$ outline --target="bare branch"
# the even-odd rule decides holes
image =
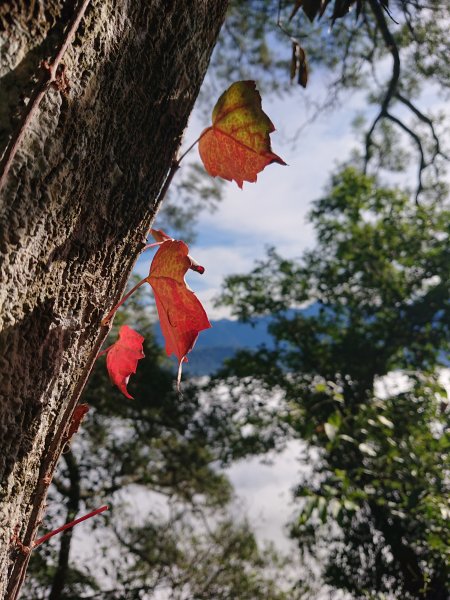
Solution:
[[[370,151],[373,144],[372,138],[377,125],[382,118],[386,117],[389,106],[396,93],[400,77],[400,57],[398,48],[394,38],[388,27],[383,11],[377,0],[368,0],[378,26],[380,30],[387,49],[391,53],[393,60],[392,73],[386,94],[383,100],[379,113],[375,118],[369,131],[366,136],[365,149],[365,171],[370,158]]]
[[[440,141],[436,133],[432,119],[428,117],[417,108],[413,103],[398,92],[396,94],[396,98],[414,113],[420,120],[428,125],[435,143],[435,151],[431,160],[429,161],[431,162],[439,155],[440,155],[447,160],[450,158],[442,152],[440,145]]]
[[[411,129],[407,126],[399,119],[390,113],[386,111],[384,117],[395,123],[407,133],[416,143],[418,149],[420,160],[419,168],[418,173],[418,185],[416,190],[415,199],[416,203],[418,203],[418,198],[420,194],[423,190],[423,179],[422,181],[423,172],[428,165],[425,160],[424,152],[422,142],[419,136]]]

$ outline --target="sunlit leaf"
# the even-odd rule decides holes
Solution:
[[[272,152],[269,134],[275,129],[271,121],[261,108],[261,98],[254,81],[241,81],[233,84],[222,94],[213,110],[212,119],[212,125],[202,133],[199,143],[199,153],[207,172],[213,176],[219,176],[230,181],[235,180],[241,189],[244,181],[255,182],[257,178],[257,174],[270,164],[274,162],[284,165],[285,163],[279,156]]]

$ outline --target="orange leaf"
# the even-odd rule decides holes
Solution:
[[[160,246],[153,259],[147,280],[153,288],[162,331],[164,336],[167,355],[175,354],[178,359],[180,367],[182,362],[187,360],[186,355],[193,348],[199,332],[212,326],[200,302],[195,295],[186,285],[184,277],[189,267],[201,272],[205,270],[188,256],[188,247],[184,242],[171,239],[168,239]]]
[[[128,383],[130,375],[136,373],[137,363],[144,355],[142,347],[145,338],[125,324],[119,331],[119,338],[107,351],[106,363],[109,374],[111,380],[127,398],[133,398],[128,392],[126,387]]]
[[[212,126],[203,131],[199,141],[199,151],[201,158],[208,173],[213,176],[219,176],[230,181],[235,180],[241,189],[244,181],[255,182],[258,174],[269,164],[276,162],[282,165],[286,164],[281,158],[272,152],[269,134],[275,130],[274,126],[261,107],[261,98],[254,81],[241,81],[233,84],[221,95],[212,113]]]

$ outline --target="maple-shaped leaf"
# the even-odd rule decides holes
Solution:
[[[165,348],[168,355],[174,354],[178,359],[180,368],[179,377],[181,373],[181,363],[187,360],[186,356],[193,347],[200,331],[212,327],[203,307],[195,295],[186,285],[184,277],[189,267],[200,272],[205,271],[188,254],[188,246],[182,241],[168,239],[161,244],[153,259],[147,280],[154,292],[162,332],[165,339]]]
[[[269,134],[275,130],[271,121],[261,108],[261,98],[254,81],[240,81],[233,84],[222,94],[214,108],[212,115],[212,125],[201,134],[199,142],[199,152],[206,170],[211,176],[219,176],[230,181],[235,180],[241,189],[244,181],[255,182],[258,174],[269,164],[276,162],[282,165],[286,164],[279,156],[272,152]]]
[[[109,375],[111,380],[127,398],[132,399],[133,397],[128,392],[126,387],[128,383],[130,375],[135,373],[138,361],[144,357],[143,346],[144,337],[128,326],[125,325],[119,328],[119,338],[106,352],[107,356],[106,363]]]

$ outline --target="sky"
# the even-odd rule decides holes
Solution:
[[[351,112],[347,108],[332,112],[305,127],[296,138],[295,133],[306,120],[301,101],[302,88],[297,87],[292,95],[282,98],[263,98],[263,108],[275,125],[277,131],[271,135],[273,151],[286,160],[287,166],[271,164],[259,175],[256,183],[245,183],[241,191],[235,182],[225,182],[223,199],[213,213],[205,211],[200,213],[196,227],[196,241],[190,248],[191,255],[207,269],[202,277],[190,271],[186,277],[189,286],[193,289],[204,306],[210,319],[217,319],[230,316],[229,309],[214,306],[213,300],[219,292],[225,275],[249,272],[255,260],[263,258],[267,247],[275,246],[282,255],[290,258],[300,256],[307,247],[313,246],[314,234],[306,219],[312,200],[319,198],[335,165],[349,156],[351,149],[355,147],[355,138],[352,132],[351,123],[358,108],[363,105],[362,93],[353,96]],[[193,113],[186,131],[182,151],[196,139],[205,125],[197,108]],[[144,277],[148,273],[150,257],[145,255],[138,260],[137,272]],[[314,82],[318,95],[324,95],[324,85],[322,81]],[[195,148],[189,160],[200,160]],[[158,229],[158,216],[153,226]]]
[[[219,293],[225,276],[249,271],[257,259],[263,258],[267,247],[274,246],[285,257],[299,257],[305,249],[314,246],[314,233],[306,218],[312,201],[320,197],[335,166],[347,158],[356,144],[351,124],[357,110],[364,106],[363,94],[352,95],[352,111],[347,108],[330,113],[303,128],[300,135],[295,134],[307,120],[301,101],[302,88],[297,87],[290,96],[282,98],[263,98],[263,108],[275,125],[277,131],[271,135],[272,150],[284,159],[288,166],[272,164],[259,174],[256,184],[245,183],[242,191],[235,182],[225,182],[223,198],[215,212],[201,212],[196,227],[196,240],[190,247],[190,253],[206,270],[203,275],[190,271],[185,275],[189,287],[195,291],[211,320],[230,317],[228,309],[214,306],[213,300]],[[236,492],[236,499],[232,508],[238,518],[248,516],[260,544],[270,540],[282,553],[292,553],[294,545],[287,536],[287,524],[296,512],[292,493],[306,467],[299,459],[305,446],[299,440],[291,440],[281,453],[237,461],[226,472]],[[185,135],[180,154],[197,138],[206,125],[201,116],[199,108],[193,110]],[[130,508],[136,515],[150,507],[144,495],[134,494],[129,498]],[[139,258],[135,271],[142,277],[147,276],[153,254],[150,250]],[[311,82],[311,94],[323,95],[325,91],[324,81]],[[189,156],[190,160],[200,160],[195,148]],[[159,228],[158,216],[152,227]]]
[[[267,247],[273,246],[286,258],[300,257],[305,249],[314,246],[314,231],[306,219],[312,202],[321,197],[331,175],[339,164],[349,159],[352,151],[361,148],[352,124],[356,116],[362,116],[371,123],[379,107],[368,107],[365,91],[341,93],[339,107],[328,111],[312,121],[307,106],[313,100],[318,104],[327,98],[327,74],[320,71],[311,73],[307,91],[297,85],[293,86],[292,93],[284,96],[262,95],[262,107],[277,128],[271,136],[272,150],[284,159],[287,165],[271,164],[259,175],[256,183],[245,183],[241,191],[235,182],[225,182],[223,198],[214,212],[200,211],[195,229],[197,238],[190,248],[191,255],[207,269],[202,277],[190,271],[186,277],[189,286],[196,292],[210,319],[230,318],[229,308],[215,306],[214,299],[219,293],[225,276],[249,272],[257,259],[263,259]],[[180,154],[191,145],[209,123],[205,122],[205,113],[211,113],[217,98],[212,98],[209,112],[204,105],[194,107],[185,135]],[[436,88],[430,85],[416,101],[419,107],[448,113],[447,103],[439,96]],[[394,183],[401,182],[415,186],[417,173],[416,150],[410,138],[405,138],[404,143],[411,147],[414,160],[404,176],[390,174],[388,180]],[[147,275],[151,257],[147,254],[139,259],[136,270],[143,278]],[[387,58],[379,67],[380,76],[388,78],[392,62]],[[188,157],[188,161],[201,162],[195,147]],[[394,114],[405,116],[397,106]],[[153,227],[159,228],[157,216]]]
[[[189,286],[195,291],[211,320],[230,316],[229,309],[214,306],[214,299],[219,294],[224,277],[228,275],[248,272],[256,260],[264,257],[266,248],[273,245],[284,257],[300,257],[304,250],[314,246],[314,233],[306,218],[313,200],[321,197],[331,175],[339,163],[348,159],[352,150],[359,146],[351,125],[356,115],[363,112],[370,120],[375,110],[367,108],[364,93],[352,94],[342,97],[341,108],[325,114],[299,131],[308,119],[301,97],[304,91],[298,86],[290,96],[282,98],[263,98],[263,108],[275,125],[277,131],[271,135],[273,151],[284,159],[288,166],[270,165],[259,175],[256,184],[245,183],[241,191],[234,182],[225,182],[224,198],[214,213],[200,213],[196,227],[197,237],[189,252],[206,270],[202,276],[190,271],[186,278]],[[259,540],[270,539],[283,551],[288,551],[291,546],[286,534],[286,524],[295,512],[292,496],[293,489],[305,467],[298,459],[302,449],[300,441],[289,442],[282,454],[269,456],[270,462],[255,458],[237,462],[227,472],[235,488],[237,496],[237,510],[246,512],[254,527]],[[182,152],[197,138],[205,125],[198,109],[193,112],[185,134]],[[309,95],[323,97],[326,92],[324,80],[313,75],[309,88]],[[136,271],[146,277],[151,257],[146,256],[139,260]],[[435,104],[436,96],[429,90],[425,105]],[[401,385],[400,376],[393,374],[390,381],[395,385]],[[189,159],[199,160],[195,149]],[[411,174],[411,181],[415,181],[415,170]],[[158,217],[153,226],[158,228]],[[212,110],[215,99],[211,103]]]

